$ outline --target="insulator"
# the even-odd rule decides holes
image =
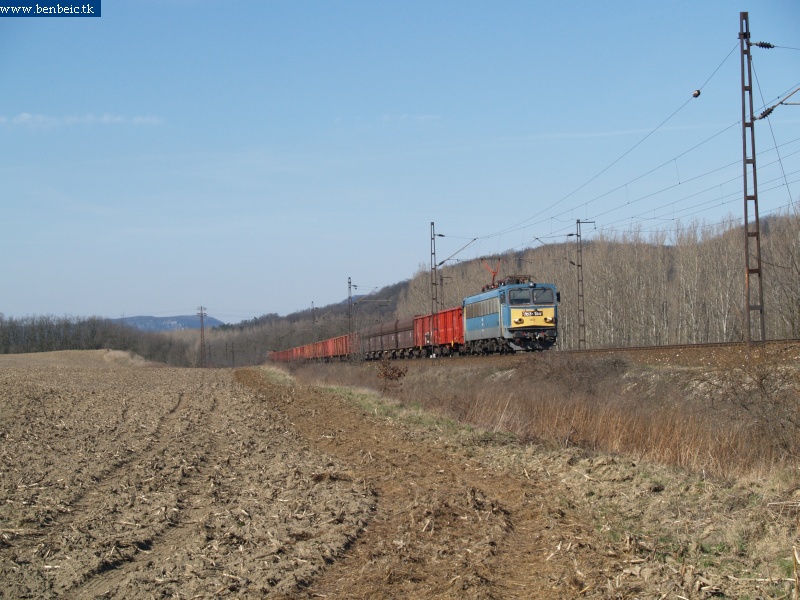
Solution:
[[[773,111],[775,107],[774,106],[767,109],[760,114],[758,118],[759,120],[768,117]]]
[[[776,47],[772,44],[767,42],[757,42],[752,45],[765,49],[772,49]]]

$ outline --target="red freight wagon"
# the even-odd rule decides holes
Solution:
[[[341,359],[347,357],[353,352],[358,350],[359,335],[354,333],[324,340],[285,350],[270,353],[270,360],[278,362],[318,360],[329,360],[335,358]]]
[[[413,327],[413,318],[405,318],[373,326],[362,333],[362,339],[364,356],[368,358],[379,358],[383,356],[398,358],[406,356],[414,346]]]
[[[459,306],[432,314],[415,317],[414,322],[414,345],[418,354],[435,355],[446,355],[459,353],[464,344],[463,316],[463,308]]]
[[[333,339],[332,352],[329,356],[334,357],[342,357],[347,356],[349,352],[348,343],[348,335],[340,336]]]

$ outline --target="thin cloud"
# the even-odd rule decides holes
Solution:
[[[0,125],[7,127],[23,127],[33,129],[52,129],[61,127],[86,125],[91,126],[98,125],[102,126],[107,125],[159,125],[163,123],[162,118],[151,116],[143,116],[129,117],[105,113],[101,115],[88,114],[84,115],[52,116],[24,112],[12,117],[0,116]]]
[[[521,136],[508,137],[504,139],[523,141],[561,140],[584,139],[626,136],[648,134],[654,131],[654,128],[639,128],[635,129],[626,129],[597,131],[554,132]],[[688,131],[712,129],[719,127],[725,127],[725,125],[711,123],[699,125],[687,125],[663,127],[657,129],[662,132],[675,131]]]
[[[399,114],[394,115],[383,115],[380,119],[384,122],[422,122],[437,121],[441,120],[441,117],[437,115],[419,115]]]

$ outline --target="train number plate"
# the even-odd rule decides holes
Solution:
[[[543,312],[540,310],[526,310],[522,312],[523,317],[535,317],[542,316]]]

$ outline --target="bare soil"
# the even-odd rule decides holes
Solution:
[[[156,367],[121,353],[98,351],[0,356],[0,598],[551,598],[780,598],[792,593],[792,548],[797,536],[797,482],[772,480],[716,482],[623,457],[590,455],[577,449],[547,450],[499,434],[476,431],[438,420],[388,418],[360,393],[301,385],[271,369],[177,369]]]

